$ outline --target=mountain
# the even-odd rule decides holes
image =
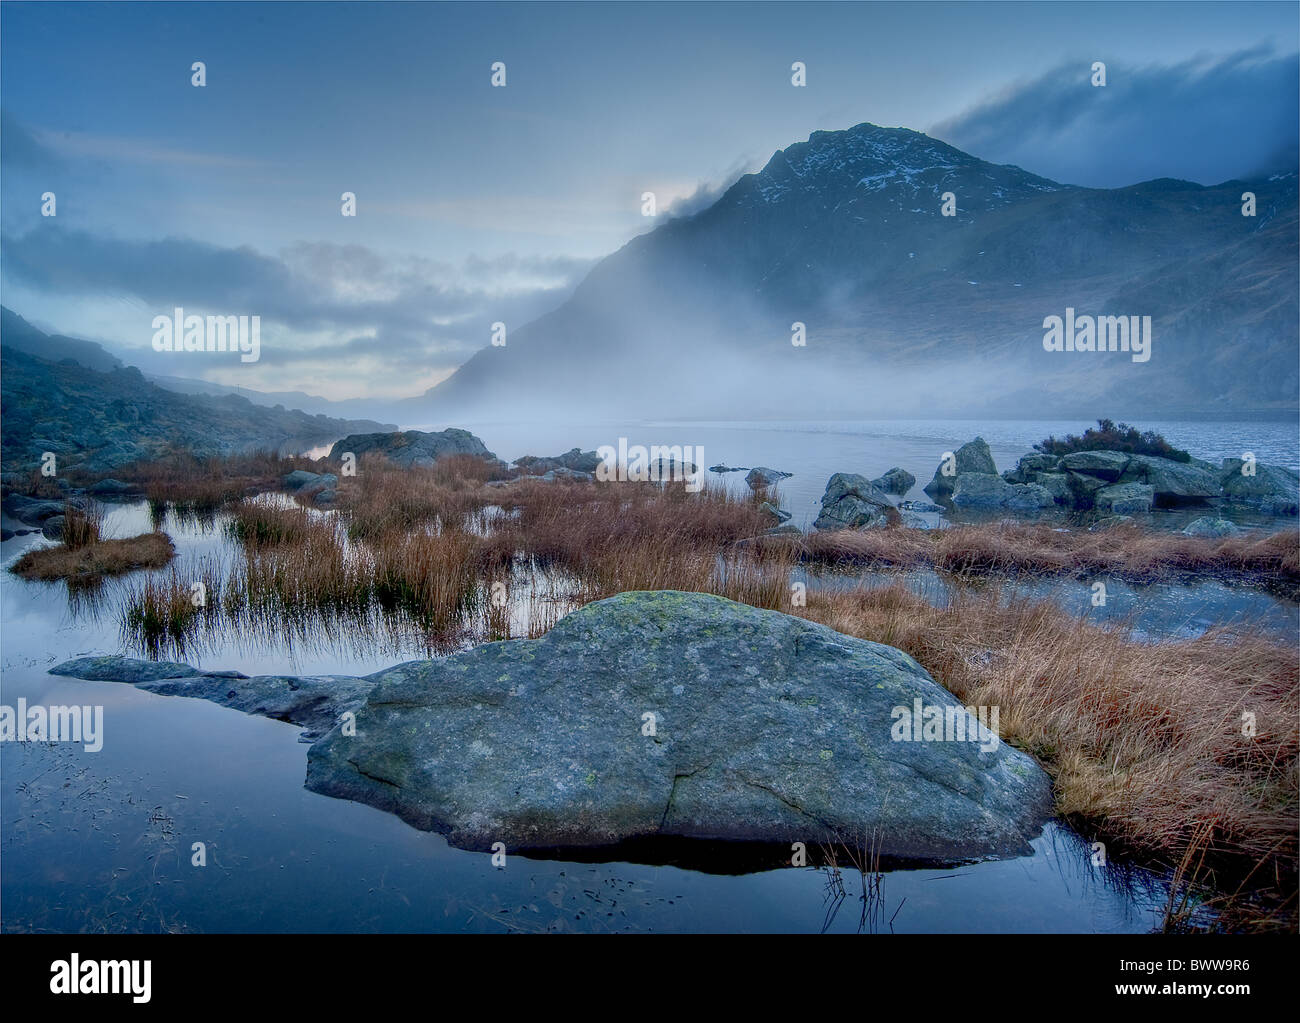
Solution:
[[[110,372],[123,366],[121,361],[95,342],[58,335],[48,335],[33,326],[22,317],[5,307],[0,306],[0,344],[20,352],[53,362],[71,359],[88,368],[104,372]]]
[[[47,336],[12,314],[5,321],[0,352],[0,407],[3,417],[0,433],[0,458],[7,479],[11,472],[23,477],[39,466],[42,452],[54,451],[60,471],[77,468],[100,475],[135,460],[155,457],[173,448],[185,448],[202,455],[264,449],[299,451],[329,443],[348,434],[381,431],[388,427],[372,420],[340,419],[256,405],[241,396],[193,396],[174,393],[148,382],[137,368],[118,365],[101,372],[78,361],[73,351],[93,360],[94,353],[76,346],[92,343]],[[59,357],[57,361],[30,353],[35,350]],[[10,326],[19,344],[10,345]]]
[[[390,402],[383,399],[355,398],[336,400],[300,391],[260,391],[235,385],[226,385],[200,379],[145,373],[145,378],[160,387],[183,394],[206,395],[239,395],[258,405],[277,406],[335,417],[371,418],[388,415]]]
[[[863,124],[844,131],[822,132],[775,154],[761,171],[741,177],[711,207],[637,237],[597,265],[562,308],[509,334],[506,347],[481,349],[448,379],[395,414],[405,421],[449,420],[487,414],[547,415],[580,406],[592,414],[762,417],[999,414],[1095,417],[1098,411],[1194,414],[1294,409],[1300,384],[1300,252],[1297,247],[1297,181],[1294,173],[1209,187],[1167,178],[1118,189],[1091,189],[1054,182],[1013,166],[996,166],[916,131]],[[1044,351],[1044,321],[1069,309],[1080,315],[1151,316],[1153,340],[1149,362],[1121,352]],[[806,323],[806,346],[791,345],[793,322]],[[1242,216],[1242,194],[1256,195],[1257,217]],[[956,216],[941,216],[944,195],[955,196]]]

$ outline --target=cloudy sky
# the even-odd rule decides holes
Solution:
[[[1295,3],[1019,4],[261,4],[4,4],[0,9],[0,146],[3,303],[43,328],[102,341],[150,370],[151,319],[179,304],[188,312],[261,315],[262,359],[252,364],[182,358],[165,371],[267,390],[304,390],[329,397],[414,395],[437,383],[488,340],[492,321],[519,325],[559,304],[594,261],[653,225],[641,215],[641,193],[653,190],[669,214],[691,212],[731,181],[812,132],[871,122],[922,129],[983,158],[1080,185],[1111,187],[1167,175],[1209,184],[1296,165],[1299,9]],[[1087,85],[1095,60],[1107,62],[1107,89]],[[807,64],[807,87],[791,87],[790,65]],[[41,217],[41,193],[57,195],[57,217]],[[356,194],[357,217],[339,213],[344,191]],[[506,88],[490,84],[494,61],[506,63]],[[193,62],[206,64],[206,86],[191,85]]]

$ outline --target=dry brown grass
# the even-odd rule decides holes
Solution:
[[[1268,914],[1253,918],[1254,926],[1294,925],[1297,852],[1300,660],[1294,647],[1220,628],[1193,640],[1135,642],[1120,625],[1099,626],[1063,613],[1050,601],[1000,600],[996,592],[959,596],[949,608],[936,608],[900,585],[867,591],[809,595],[804,615],[845,633],[903,648],[967,705],[999,706],[1002,737],[1039,758],[1053,775],[1058,810],[1086,836],[1107,842],[1112,856],[1124,851],[1166,865],[1178,865],[1195,846],[1203,847],[1208,871],[1221,891],[1247,880],[1253,892],[1263,888],[1275,896]],[[1256,735],[1243,735],[1245,713],[1254,714]]]
[[[101,540],[72,547],[63,545],[26,552],[10,570],[23,578],[48,581],[63,579],[71,584],[82,583],[143,568],[157,568],[165,566],[176,553],[170,539],[165,533],[156,532],[125,539]]]
[[[247,494],[278,487],[286,474],[296,469],[322,470],[317,462],[301,456],[282,456],[272,452],[254,452],[216,457],[200,457],[184,451],[178,451],[158,459],[126,466],[117,471],[117,478],[139,485],[159,516],[169,503],[182,512],[210,513],[239,500]]]
[[[767,549],[792,544],[807,559],[824,564],[858,564],[870,567],[928,567],[965,575],[1032,574],[1086,577],[1106,575],[1141,583],[1168,578],[1229,575],[1244,581],[1293,588],[1300,587],[1300,531],[1293,529],[1271,534],[1256,532],[1225,538],[1189,537],[1178,533],[1147,531],[1129,523],[1095,533],[1081,529],[1061,530],[1040,524],[1012,524],[962,525],[943,530],[892,529],[814,533],[802,538],[769,537],[760,542]]]

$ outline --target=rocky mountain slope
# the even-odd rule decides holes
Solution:
[[[819,133],[774,155],[762,171],[740,178],[712,207],[638,237],[596,266],[562,308],[511,333],[506,347],[484,349],[412,407],[440,419],[501,408],[562,410],[576,401],[617,414],[861,415],[905,411],[1093,415],[1096,408],[1187,413],[1293,408],[1300,385],[1300,284],[1295,173],[1209,187],[1163,179],[1118,189],[1090,189],[1056,183],[1011,166],[995,166],[915,131],[864,124],[845,131]],[[1069,307],[1088,315],[1151,316],[1154,339],[1150,361],[1138,364],[1126,353],[1047,352],[1043,321]],[[1242,216],[1242,193],[1255,192],[1258,216]],[[806,346],[791,345],[793,322],[806,323]],[[953,193],[957,215],[942,216],[943,196]]]
[[[55,452],[59,473],[76,467],[92,473],[106,473],[119,466],[178,447],[203,455],[262,449],[299,450],[329,442],[349,433],[381,431],[386,425],[367,420],[344,420],[279,408],[265,408],[238,396],[213,397],[181,395],[150,384],[134,367],[119,367],[104,373],[83,365],[69,356],[53,362],[5,344],[0,347],[0,456],[5,474],[25,475],[40,467],[42,452]]]

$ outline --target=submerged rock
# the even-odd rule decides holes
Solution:
[[[1184,535],[1191,536],[1218,538],[1238,535],[1244,531],[1230,521],[1221,518],[1209,517],[1201,517],[1190,523],[1181,531]]]
[[[775,485],[782,479],[791,477],[793,474],[761,466],[750,469],[745,478],[748,486],[753,490],[757,490]]]
[[[249,713],[293,723],[304,728],[303,739],[315,739],[336,724],[341,714],[358,708],[374,684],[370,679],[336,675],[314,676],[248,676],[232,671],[204,671],[180,662],[156,662],[117,656],[72,659],[49,670],[51,674],[93,681],[125,682],[145,690],[163,695],[199,698]]]
[[[379,673],[351,737],[337,727],[310,749],[307,786],[314,791],[376,805],[466,848],[600,846],[635,837],[663,836],[787,843],[868,830],[879,835],[881,855],[938,861],[1022,851],[1050,812],[1050,783],[1033,759],[1000,743],[988,753],[971,741],[891,741],[900,708],[911,714],[917,700],[975,728],[967,712],[912,659],[894,648],[848,637],[805,620],[707,595],[662,591],[627,593],[589,605],[563,619],[541,639],[492,643],[442,660],[410,662]]]

